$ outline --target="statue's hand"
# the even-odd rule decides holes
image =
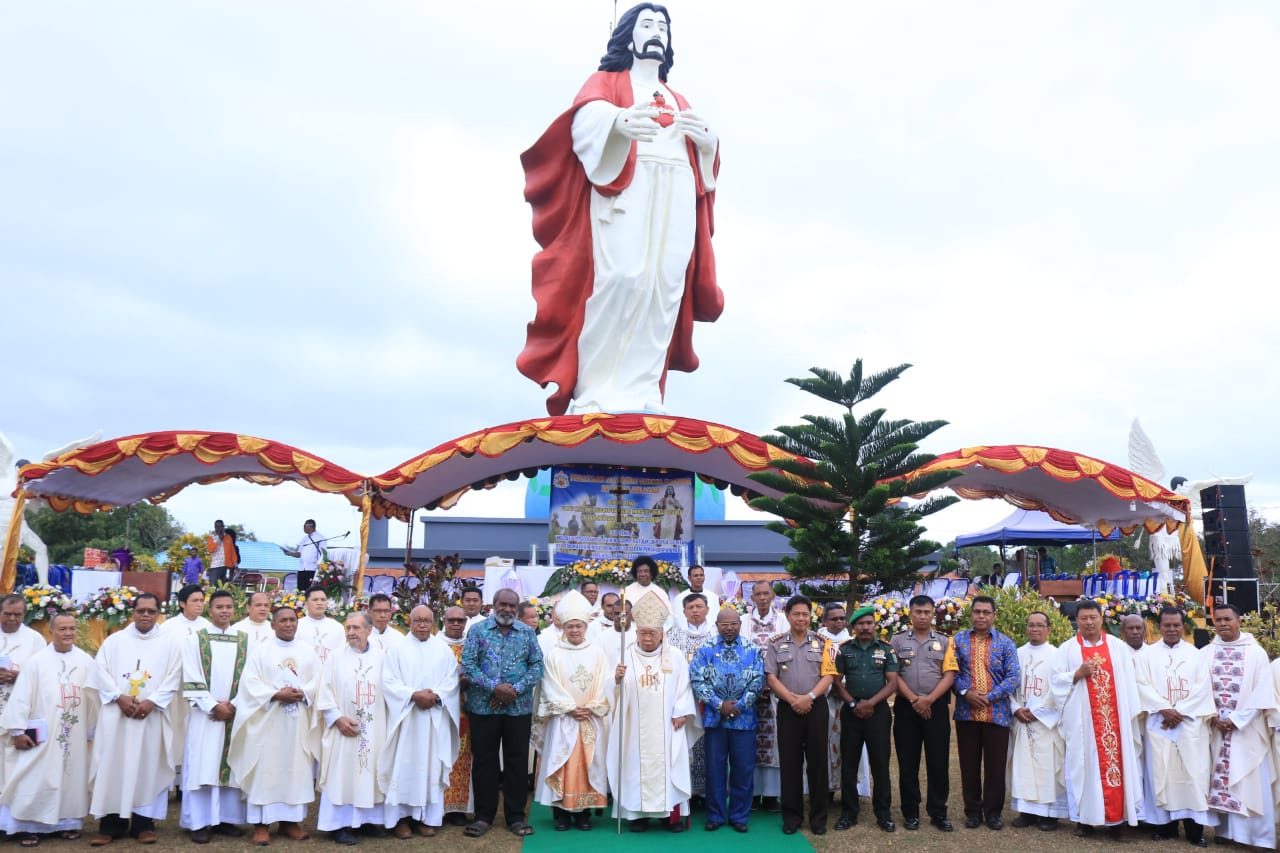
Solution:
[[[645,106],[634,106],[620,111],[614,122],[614,131],[631,140],[642,141],[653,141],[661,127],[655,120],[659,113],[657,109]]]
[[[714,153],[718,140],[717,134],[710,130],[705,120],[691,110],[677,113],[674,123],[677,130],[693,141],[702,152],[708,156]]]

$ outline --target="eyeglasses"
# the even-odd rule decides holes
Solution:
[[[465,618],[446,618],[443,622],[450,623],[463,623],[467,621]]]
[[[149,609],[135,608],[134,613],[138,615],[158,615],[160,610],[156,609]]]

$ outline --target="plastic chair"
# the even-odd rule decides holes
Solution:
[[[1005,589],[1016,588],[1021,584],[1021,574],[1018,572],[1011,572],[1006,575],[1001,588]]]
[[[922,586],[921,594],[925,595],[936,600],[945,596],[951,580],[947,578],[936,578],[928,581]]]
[[[945,595],[945,597],[956,598],[964,598],[967,594],[970,584],[968,579],[959,578],[949,580]]]
[[[261,573],[253,572],[245,572],[240,577],[240,584],[245,590],[263,591],[264,587],[264,577]]]
[[[297,572],[290,572],[285,575],[283,579],[283,587],[286,589],[297,589]]]

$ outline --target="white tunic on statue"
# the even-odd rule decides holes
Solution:
[[[126,817],[132,813],[161,820],[167,815],[168,791],[173,782],[182,744],[175,742],[170,712],[181,682],[181,648],[157,626],[143,634],[132,624],[105,639],[97,654],[94,676],[88,684],[97,690],[102,707],[92,753],[91,771],[92,793],[89,812],[99,818],[110,813]],[[155,703],[155,709],[144,719],[126,718],[115,701],[124,694]]]
[[[1050,818],[1067,818],[1068,812],[1064,773],[1065,741],[1059,729],[1061,715],[1050,686],[1050,680],[1058,649],[1047,642],[1039,645],[1025,644],[1018,649],[1021,682],[1011,698],[1011,712],[1026,708],[1036,718],[1028,724],[1015,719],[1011,723],[1009,751],[1009,785],[1012,810],[1022,813]]]
[[[0,631],[0,667],[16,671],[20,671],[25,662],[44,649],[48,644],[38,632],[21,623],[15,632],[9,633]],[[11,684],[0,684],[0,715],[3,712],[13,687]],[[0,788],[5,781],[5,762],[0,761]]]
[[[1141,700],[1146,713],[1145,774],[1143,817],[1146,822],[1156,825],[1187,819],[1203,825],[1211,825],[1207,802],[1211,766],[1210,745],[1210,721],[1216,714],[1209,677],[1208,660],[1194,645],[1181,640],[1171,648],[1162,640],[1144,647],[1137,659],[1136,674]],[[1176,710],[1182,721],[1172,729],[1163,728],[1162,710]]]
[[[358,650],[347,644],[333,654],[325,665],[318,709],[323,718],[324,729],[319,779],[320,799],[317,827],[324,831],[359,827],[365,824],[383,824],[382,796],[377,783],[379,753],[385,741],[387,716],[382,694],[384,656],[380,647],[369,641],[364,650]],[[344,736],[334,724],[344,716],[358,724],[356,736]]]
[[[383,667],[383,694],[387,715],[387,733],[382,753],[378,760],[379,784],[384,794],[384,825],[389,828],[405,817],[433,826],[440,826],[443,816],[443,798],[459,751],[461,711],[457,660],[443,635],[436,635],[423,642],[410,634],[388,654]],[[427,709],[420,709],[412,701],[412,693],[427,689],[433,691],[441,702]]]
[[[684,136],[673,126],[660,130],[653,141],[637,141],[634,173],[629,185],[616,195],[605,196],[593,188],[589,196],[594,278],[578,341],[578,374],[572,411],[624,411],[645,407],[660,411],[662,395],[659,387],[686,284],[686,275],[696,240],[696,183]],[[591,183],[600,187],[613,182],[623,170],[632,142],[612,130],[621,108],[606,101],[593,101],[580,106],[572,121],[572,145]],[[715,188],[714,155],[701,155],[699,165],[704,186],[709,191]],[[635,104],[651,102],[654,88],[633,81]],[[674,95],[659,84],[668,105],[677,104]]]
[[[1213,642],[1200,651],[1208,662],[1214,700],[1220,718],[1232,720],[1236,728],[1227,735],[1213,728],[1211,737],[1213,765],[1208,800],[1211,816],[1216,820],[1215,837],[1268,849],[1275,849],[1275,768],[1271,760],[1271,730],[1269,722],[1277,713],[1277,697],[1266,654],[1249,633],[1243,631],[1236,640],[1228,643],[1215,636]]]
[[[304,642],[312,648],[321,664],[326,663],[331,655],[346,645],[345,631],[342,625],[333,618],[314,619],[308,615],[303,615],[299,620],[294,642]]]
[[[277,638],[270,643],[261,645],[250,653],[234,702],[236,709],[229,760],[233,776],[246,796],[248,823],[267,824],[277,821],[300,821],[305,818],[308,805],[316,799],[312,765],[320,756],[320,734],[315,707],[320,688],[321,666],[311,643],[296,639],[287,643]],[[299,687],[305,696],[301,702],[286,704],[271,699],[285,685]]]
[[[1073,637],[1058,647],[1051,678],[1051,686],[1056,704],[1061,710],[1060,730],[1066,742],[1064,773],[1067,789],[1070,820],[1092,826],[1106,825],[1100,766],[1088,686],[1085,679],[1073,683],[1074,674],[1083,662],[1081,646],[1077,638]],[[1134,675],[1132,651],[1126,644],[1104,632],[1098,643],[1087,643],[1086,648],[1106,643],[1115,677],[1114,687],[1120,728],[1119,741],[1123,782],[1124,812],[1123,822],[1136,827],[1142,800],[1141,771],[1134,731],[1141,708]]]
[[[266,619],[261,622],[254,622],[247,617],[235,623],[230,627],[248,635],[251,651],[261,643],[273,641],[275,636],[270,619]]]
[[[225,824],[242,824],[247,820],[242,792],[232,781],[229,767],[226,763],[231,721],[215,721],[210,715],[218,703],[231,700],[248,655],[249,638],[235,629],[220,630],[211,625],[207,630],[209,657],[207,666],[201,651],[199,632],[184,639],[182,647],[184,696],[190,708],[182,769],[182,797],[180,807],[180,826],[187,829],[199,829]]]
[[[608,792],[606,765],[612,690],[614,681],[607,657],[603,650],[585,641],[576,646],[563,639],[544,656],[544,674],[541,682],[535,716],[543,721],[542,757],[538,771],[535,798],[541,804],[576,811],[582,809],[579,804],[565,801],[560,771],[569,760],[580,739],[586,753],[588,785],[602,797]],[[573,717],[573,711],[580,706],[592,712],[589,720],[579,721]]]
[[[89,736],[98,723],[99,707],[96,691],[85,689],[96,668],[93,659],[78,647],[61,654],[51,645],[25,660],[22,670],[8,694],[6,707],[0,715],[0,731],[10,732],[26,729],[31,721],[44,720],[48,730],[48,740],[28,750],[18,751],[10,744],[5,747],[5,762],[10,768],[0,796],[0,829],[10,833],[45,833],[80,830],[89,808]]]
[[[688,676],[688,667],[683,654],[664,643],[652,652],[645,652],[637,645],[630,647],[624,659],[627,669],[621,685],[621,695],[611,721],[608,754],[609,785],[614,797],[613,816],[630,820],[645,817],[666,817],[679,806],[681,816],[689,814],[689,800],[692,788],[689,764],[689,747],[703,734]],[[675,732],[671,721],[683,717],[686,721],[682,729]],[[621,779],[618,770],[620,756],[622,764]]]

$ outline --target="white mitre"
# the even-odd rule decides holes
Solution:
[[[632,605],[632,622],[638,628],[657,628],[662,629],[670,616],[670,609],[665,596],[658,593],[651,588],[645,591]]]
[[[585,624],[591,621],[592,608],[590,602],[577,589],[570,589],[555,606],[555,614],[561,627],[571,621],[580,621]]]

